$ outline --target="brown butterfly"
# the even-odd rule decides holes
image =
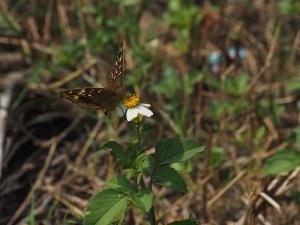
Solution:
[[[76,104],[80,107],[85,109],[98,110],[103,110],[107,112],[114,110],[117,105],[121,102],[124,97],[125,93],[125,88],[123,84],[123,80],[122,80],[124,73],[124,55],[123,44],[121,43],[119,47],[117,57],[111,73],[107,76],[106,80],[107,84],[104,88],[91,88],[93,87],[73,89],[60,92],[60,97],[64,98]]]

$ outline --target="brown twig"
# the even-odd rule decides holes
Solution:
[[[74,79],[81,75],[87,70],[96,65],[97,61],[94,59],[90,61],[82,67],[77,69],[77,70],[67,75],[62,79],[58,81],[52,83],[46,86],[46,89],[56,89],[60,87]]]
[[[77,167],[82,163],[83,159],[87,153],[91,145],[93,144],[94,140],[102,125],[102,121],[100,119],[94,127],[88,139],[83,147],[80,152],[75,161],[74,165]]]
[[[215,194],[213,198],[208,201],[207,206],[210,207],[224,194],[236,183],[247,173],[245,172],[247,171],[243,170],[237,174],[234,179],[233,179],[224,187]]]

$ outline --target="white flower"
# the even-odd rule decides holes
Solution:
[[[122,116],[126,114],[126,117],[128,121],[131,121],[136,118],[140,115],[141,116],[151,117],[153,114],[153,112],[148,108],[152,105],[148,104],[142,103],[139,102],[139,98],[135,95],[133,95],[123,100],[123,104],[120,104],[117,109],[117,112],[119,116]]]

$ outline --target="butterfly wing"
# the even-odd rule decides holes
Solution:
[[[64,98],[76,104],[80,107],[86,109],[97,110],[101,110],[112,111],[121,100],[122,100],[120,96],[119,96],[113,91],[109,89],[105,88],[81,88],[77,89],[73,89],[60,92],[60,97]]]
[[[113,69],[107,77],[107,84],[105,88],[83,88],[68,90],[60,92],[60,96],[76,104],[80,107],[85,109],[98,110],[103,110],[110,111],[114,110],[118,103],[120,103],[125,93],[125,88],[122,81],[124,72],[124,57],[123,44],[121,43],[118,50],[117,58],[114,65]]]
[[[113,90],[119,94],[119,95],[123,95],[125,91],[125,89],[123,85],[124,64],[124,53],[123,44],[121,43],[119,47],[117,57],[114,65],[112,70],[108,76],[107,77],[107,84],[106,88]]]

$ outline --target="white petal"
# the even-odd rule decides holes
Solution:
[[[153,115],[153,112],[144,106],[143,105],[139,105],[136,107],[136,111],[140,114],[145,116],[150,117]]]
[[[140,105],[142,105],[148,108],[152,106],[149,104],[143,103]]]
[[[117,115],[120,117],[124,116],[126,113],[127,108],[122,104],[119,104],[116,109]]]
[[[126,117],[128,121],[130,121],[136,117],[138,116],[138,112],[136,108],[131,108],[133,109],[128,109],[126,113]]]

